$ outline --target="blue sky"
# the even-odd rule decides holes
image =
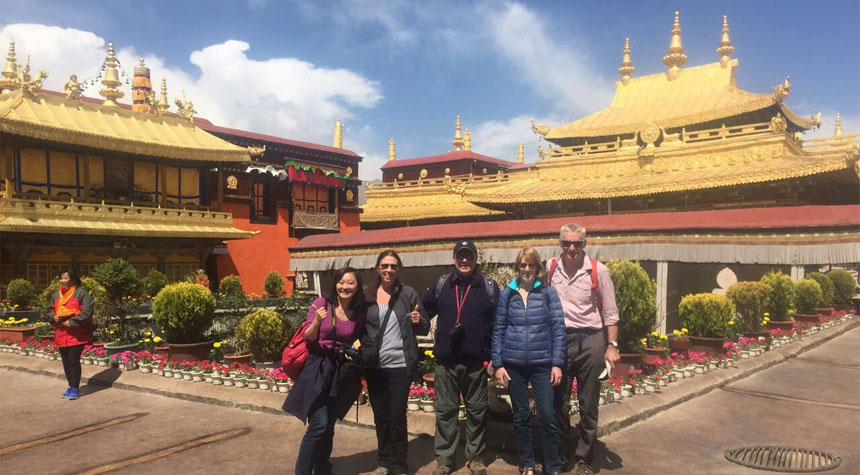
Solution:
[[[847,129],[860,130],[860,3],[855,1],[585,2],[424,1],[342,0],[308,2],[267,0],[151,1],[112,1],[0,0],[0,46],[15,38],[20,60],[30,53],[33,68],[49,70],[48,88],[61,89],[71,72],[87,78],[98,70],[108,41],[114,42],[130,75],[136,56],[145,56],[155,82],[166,76],[171,98],[185,90],[201,116],[223,125],[331,145],[333,122],[340,116],[345,124],[345,146],[365,156],[360,178],[375,179],[386,156],[388,138],[395,138],[399,159],[450,151],[456,114],[473,133],[473,151],[513,161],[518,141],[526,142],[526,161],[535,161],[538,139],[529,131],[528,118],[559,126],[610,104],[625,36],[630,36],[636,75],[661,72],[674,10],[680,10],[688,67],[716,61],[722,15],[728,14],[741,89],[769,93],[771,87],[791,75],[792,94],[787,103],[799,114],[824,113],[824,126],[815,135],[831,135],[835,111],[841,112]]]

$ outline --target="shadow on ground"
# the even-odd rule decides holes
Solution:
[[[112,387],[113,383],[119,378],[122,372],[119,368],[108,368],[89,378],[86,384],[80,388],[80,395],[83,396],[95,393]]]

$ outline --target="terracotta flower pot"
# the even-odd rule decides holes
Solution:
[[[433,387],[435,382],[435,373],[426,373],[422,378],[427,384],[429,387]]]
[[[620,360],[615,365],[611,374],[614,376],[624,378],[625,382],[629,377],[629,372],[631,369],[635,371],[641,367],[642,361],[645,353],[620,353]]]
[[[814,326],[819,324],[823,322],[824,318],[823,319],[824,314],[819,314],[794,314],[793,318],[803,326]]]
[[[170,361],[201,361],[208,358],[213,342],[208,340],[208,342],[184,344],[168,343],[169,349]]]
[[[656,360],[661,360],[665,362],[668,356],[668,352],[667,348],[663,347],[647,347],[643,349],[644,353],[643,362],[646,365],[650,365],[655,364]]]
[[[22,342],[35,336],[35,326],[20,326],[18,327],[7,327],[0,329],[0,339],[8,339],[13,342]]]
[[[232,354],[230,355],[225,355],[224,357],[225,363],[229,364],[236,363],[250,363],[252,360],[252,354]]]
[[[156,354],[169,354],[169,350],[170,350],[169,346],[156,346],[155,349]]]
[[[723,346],[727,339],[723,337],[714,338],[710,337],[706,337],[690,336],[689,339],[690,346],[688,352],[704,353],[708,356],[712,356],[723,352]]]
[[[790,321],[769,321],[767,324],[767,328],[772,329],[781,329],[787,331],[792,330],[794,326],[794,321],[788,320]]]
[[[690,345],[689,341],[680,340],[669,338],[669,345],[672,352],[676,352],[680,354],[686,355]]]
[[[833,315],[835,309],[832,307],[826,307],[822,308],[813,308],[812,311],[815,314],[829,317]]]

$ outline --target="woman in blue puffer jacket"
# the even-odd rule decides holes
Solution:
[[[532,385],[543,438],[544,474],[555,474],[561,472],[558,429],[554,414],[554,386],[560,384],[565,357],[566,339],[562,306],[558,295],[552,287],[542,284],[541,279],[545,272],[538,253],[534,248],[525,248],[518,253],[515,264],[519,276],[500,293],[493,332],[492,349],[492,362],[495,369],[494,376],[498,383],[508,388],[513,408],[514,433],[520,462],[520,470],[523,475],[534,475],[535,462],[534,458],[530,420],[528,384]]]

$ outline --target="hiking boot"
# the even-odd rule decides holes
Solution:
[[[535,469],[532,467],[528,467],[530,468],[525,468],[521,469],[520,474],[521,475],[535,475]]]
[[[590,464],[589,464],[583,460],[578,460],[574,466],[574,475],[594,475],[594,471]]]
[[[437,466],[436,467],[432,473],[432,475],[448,475],[452,473],[452,469],[451,467],[447,465],[443,465],[437,462]]]
[[[376,468],[372,473],[372,475],[388,475],[389,473],[389,469],[385,467],[381,467]]]
[[[471,475],[487,475],[487,468],[483,461],[479,458],[476,458],[469,462],[468,467],[470,471]]]
[[[69,391],[69,395],[68,393],[67,399],[71,400],[75,400],[78,399],[79,395],[79,390],[76,388],[70,388]]]
[[[70,388],[66,388],[68,389],[61,395],[61,398],[68,398],[71,390],[72,390],[71,386]]]

